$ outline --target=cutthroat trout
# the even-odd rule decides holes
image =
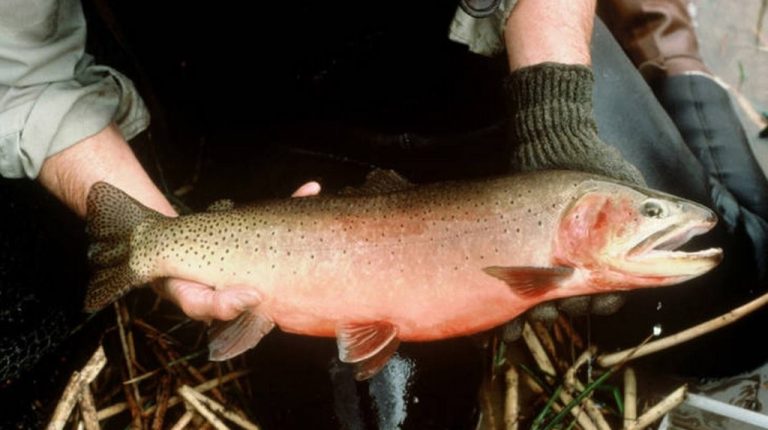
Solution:
[[[256,345],[275,325],[288,332],[336,338],[341,361],[356,364],[358,379],[370,377],[386,363],[400,341],[425,341],[472,334],[505,323],[538,303],[564,297],[675,284],[707,272],[721,261],[721,249],[686,252],[675,250],[694,236],[708,231],[717,223],[714,213],[701,205],[666,194],[579,172],[548,171],[477,181],[413,186],[390,172],[375,171],[359,193],[266,201],[248,206],[170,218],[150,210],[108,183],[95,183],[87,199],[87,229],[92,241],[88,256],[95,268],[86,299],[86,311],[96,311],[133,287],[161,277],[174,277],[206,284],[218,289],[236,286],[253,288],[261,298],[260,305],[212,331],[209,356],[215,360],[230,358]]]

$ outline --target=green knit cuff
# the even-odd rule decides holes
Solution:
[[[583,65],[570,65],[555,63],[543,63],[514,71],[505,80],[504,85],[512,118],[512,130],[518,143],[534,142],[542,144],[552,141],[593,139],[597,129],[592,110],[592,93],[594,78],[591,68]]]
[[[548,164],[548,160],[575,158],[580,158],[588,155],[597,138],[597,128],[592,111],[592,88],[594,84],[594,77],[590,68],[583,65],[573,65],[554,63],[543,63],[513,71],[503,82],[511,115],[510,129],[512,140],[521,146],[523,153],[518,154],[519,160],[514,160],[525,170]]]

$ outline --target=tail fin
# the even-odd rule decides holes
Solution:
[[[131,289],[147,281],[130,268],[129,264],[131,252],[130,241],[133,230],[141,223],[148,219],[163,217],[160,214],[146,207],[119,189],[105,182],[98,182],[90,189],[87,200],[87,225],[86,230],[90,240],[88,258],[94,271],[87,289],[84,307],[85,312],[96,312],[126,293]]]

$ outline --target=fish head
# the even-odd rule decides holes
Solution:
[[[718,217],[711,210],[699,204],[667,194],[643,188],[602,180],[588,180],[578,186],[575,196],[562,215],[556,237],[556,261],[560,264],[580,269],[587,276],[590,287],[596,290],[615,290],[676,284],[708,272],[722,260],[722,249],[716,248],[694,251],[685,251],[678,249],[693,237],[705,233],[715,226]]]

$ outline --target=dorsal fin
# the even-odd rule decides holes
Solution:
[[[223,211],[228,211],[233,209],[235,205],[234,201],[227,199],[220,199],[222,200],[217,200],[212,203],[207,207],[206,211],[212,212]]]
[[[375,169],[367,174],[364,184],[358,187],[347,187],[341,190],[339,194],[346,195],[359,196],[388,193],[412,188],[414,185],[393,170]]]

